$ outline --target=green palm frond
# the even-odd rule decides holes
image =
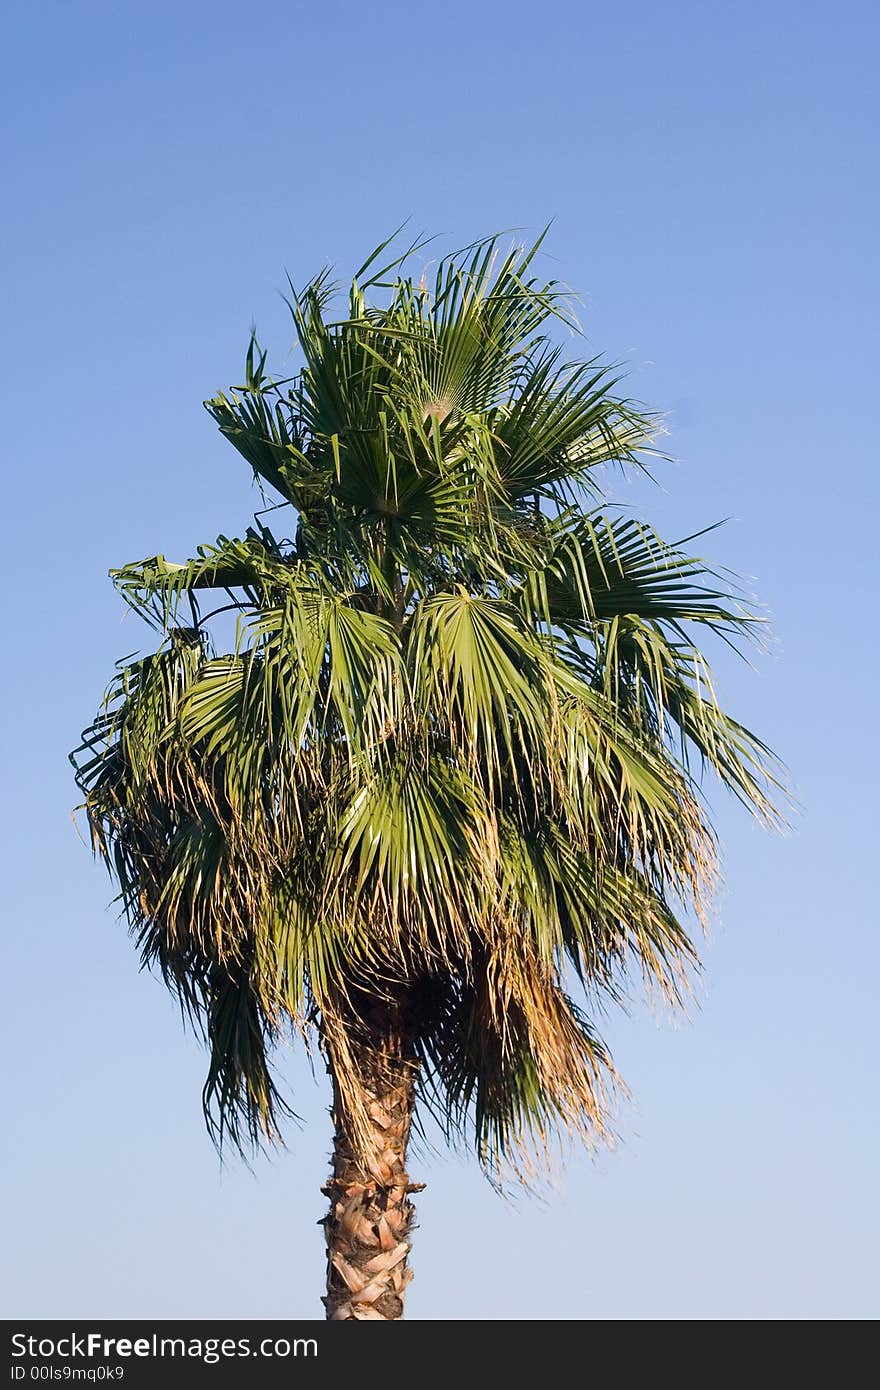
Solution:
[[[111,572],[122,597],[162,635],[156,652],[124,661],[74,759],[96,851],[107,861],[145,962],[157,968],[207,1039],[211,1060],[204,1101],[216,1136],[241,1144],[275,1133],[284,1108],[272,1077],[271,1048],[286,1027],[317,1032],[354,1121],[363,1102],[352,1051],[368,1000],[404,1000],[424,1101],[451,1133],[469,1133],[488,1168],[561,1130],[587,1137],[603,1132],[615,1072],[592,1020],[597,1000],[621,997],[633,972],[680,1001],[697,961],[689,914],[701,914],[714,881],[716,848],[698,778],[708,768],[756,814],[773,818],[782,778],[768,748],[720,707],[702,638],[749,641],[758,619],[702,561],[602,502],[597,464],[641,465],[652,452],[656,418],[615,393],[616,375],[597,360],[566,364],[551,332],[571,320],[567,290],[533,273],[540,245],[504,253],[494,237],[441,262],[429,287],[380,247],[352,285],[345,317],[330,317],[334,289],[326,272],[289,300],[302,364],[294,377],[276,380],[252,337],[242,383],[206,403],[219,428],[290,513],[290,540],[257,525],[239,539],[222,536],[182,564],[156,556]]]

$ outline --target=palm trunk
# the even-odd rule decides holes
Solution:
[[[326,1311],[327,1320],[397,1320],[403,1317],[403,1293],[412,1273],[407,1267],[414,1210],[408,1196],[419,1187],[408,1182],[406,1155],[415,1095],[416,1063],[394,1013],[383,1010],[380,1024],[355,1046],[355,1056],[368,1127],[352,1125],[334,1075],[334,1144],[332,1176],[324,1190],[332,1205],[324,1221],[328,1253]]]

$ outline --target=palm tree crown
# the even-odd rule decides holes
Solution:
[[[600,464],[640,464],[650,451],[658,421],[615,393],[615,376],[601,361],[566,362],[552,330],[568,317],[566,292],[534,275],[536,247],[502,254],[495,238],[442,261],[430,287],[373,257],[354,279],[345,316],[331,320],[332,287],[326,272],[289,300],[302,364],[296,377],[276,381],[252,338],[243,383],[205,403],[218,426],[291,516],[289,540],[259,523],[238,540],[221,537],[181,565],[158,556],[112,572],[123,597],[162,633],[156,652],[123,664],[75,759],[95,845],[115,875],[145,962],[158,967],[210,1044],[205,1110],[216,1136],[242,1144],[275,1134],[283,1106],[271,1070],[271,1045],[288,1026],[319,1036],[354,1147],[370,1125],[360,1046],[382,1014],[402,1018],[421,1106],[434,1111],[450,1135],[469,1134],[489,1171],[558,1131],[592,1137],[603,1128],[611,1063],[592,1021],[602,995],[618,996],[633,968],[677,1000],[696,956],[686,922],[712,886],[716,845],[697,782],[706,766],[758,815],[771,816],[776,767],[764,744],[718,706],[698,634],[748,635],[756,620],[704,564],[602,501]],[[217,608],[236,613],[236,635],[220,646]]]

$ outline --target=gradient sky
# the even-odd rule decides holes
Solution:
[[[673,538],[730,517],[705,543],[710,557],[743,573],[772,616],[774,644],[753,670],[726,658],[719,668],[724,700],[787,760],[801,808],[785,838],[754,828],[723,794],[712,795],[726,849],[724,883],[697,1004],[678,1026],[636,1003],[604,1026],[633,1097],[619,1112],[615,1150],[571,1161],[547,1201],[499,1200],[468,1159],[416,1154],[410,1168],[429,1185],[420,1199],[408,1316],[420,1319],[860,1318],[877,1316],[877,810],[877,645],[869,617],[877,597],[877,8],[871,3],[565,3],[263,3],[31,3],[8,6],[4,19],[2,324],[5,616],[2,1037],[8,1134],[0,1178],[6,1208],[2,1313],[8,1317],[321,1317],[322,1194],[330,1136],[327,1089],[294,1057],[286,1068],[304,1126],[275,1160],[220,1165],[202,1126],[199,1099],[205,1061],[159,984],[145,975],[70,815],[77,796],[66,759],[119,658],[149,641],[107,582],[108,567],[160,551],[182,559],[200,542],[243,531],[259,501],[242,460],[217,433],[200,402],[239,377],[251,320],[279,359],[290,341],[279,287],[333,260],[343,277],[402,220],[451,246],[500,228],[553,226],[543,266],[581,291],[588,347],[627,363],[632,394],[669,413],[673,454],[656,487],[612,480],[615,494]]]

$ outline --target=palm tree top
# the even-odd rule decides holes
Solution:
[[[619,996],[633,970],[679,1000],[697,955],[686,922],[711,891],[717,853],[699,779],[708,768],[755,814],[773,821],[782,779],[769,749],[718,704],[704,648],[706,635],[749,640],[759,623],[717,572],[604,500],[601,465],[644,466],[654,451],[659,419],[616,392],[619,376],[598,358],[569,362],[555,330],[572,322],[568,291],[534,272],[539,245],[507,251],[496,236],[440,261],[431,282],[405,274],[407,255],[385,264],[386,241],[352,279],[346,311],[333,318],[334,287],[326,270],[289,300],[301,365],[294,376],[277,380],[252,336],[243,381],[205,404],[289,524],[254,524],[238,539],[222,537],[182,564],[157,556],[111,572],[122,596],[162,634],[155,653],[123,664],[75,759],[96,847],[115,874],[145,961],[156,965],[207,1035],[212,1056],[204,1103],[215,1133],[241,1143],[275,1132],[280,1103],[271,1071],[271,1045],[286,1026],[318,1031],[355,1133],[368,1122],[353,1055],[376,1010],[397,1011],[419,1067],[419,1098],[452,1133],[469,1133],[489,1170],[558,1129],[590,1137],[603,1129],[612,1065],[593,1023],[597,1000]],[[236,634],[220,647],[219,611],[236,613]]]

